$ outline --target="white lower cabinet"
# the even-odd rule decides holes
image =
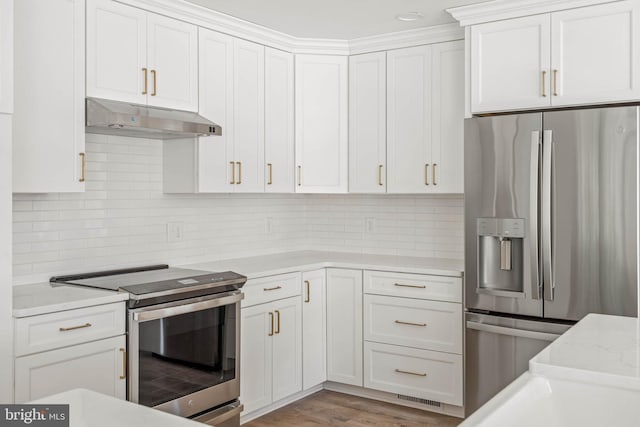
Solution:
[[[327,380],[335,382],[358,386],[363,386],[362,352],[362,270],[328,268],[327,273]]]
[[[15,402],[26,402],[76,388],[83,388],[122,399],[126,399],[126,370],[125,359],[126,340],[125,335],[17,358],[15,362]]]
[[[306,390],[317,385],[321,384],[327,380],[327,365],[326,350],[327,346],[326,311],[326,281],[325,268],[315,271],[305,272],[302,277],[303,283],[303,316],[302,320],[303,334],[303,389]]]
[[[241,392],[240,399],[244,405],[244,413],[250,413],[302,390],[302,338],[301,319],[302,311],[299,295],[285,299],[243,308],[241,324]]]

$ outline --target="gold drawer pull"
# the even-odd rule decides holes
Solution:
[[[70,327],[65,328],[60,326],[59,331],[65,332],[63,331],[68,331],[85,328],[91,327],[93,325],[90,323],[85,323],[87,324]]]
[[[152,70],[149,72],[151,72],[153,79],[153,91],[151,94],[151,96],[156,96],[157,94],[157,74],[158,74],[156,70]]]
[[[229,162],[231,166],[231,179],[230,184],[236,184],[235,179],[235,162],[231,161],[232,162]]]
[[[242,166],[241,162],[236,162],[238,166],[238,177],[237,184],[241,184],[242,182]]]
[[[378,184],[379,186],[383,186],[384,185],[382,179],[383,165],[379,165],[378,168]]]
[[[146,68],[142,68],[142,70],[144,74],[144,89],[142,92],[143,95],[146,95],[148,92],[148,69]]]
[[[300,186],[301,186],[301,167],[299,164],[298,169],[298,181],[297,185]]]
[[[275,314],[277,315],[277,324],[275,332],[275,334],[279,334],[280,332],[280,312],[279,310],[275,310]]]
[[[271,163],[269,163],[267,164],[268,168],[268,180],[267,185],[272,185],[272,181],[273,173],[272,175],[273,167]]]
[[[394,320],[396,324],[409,325],[422,327],[426,327],[428,325],[425,323],[419,323],[407,322],[398,320]]]
[[[270,291],[282,289],[282,287],[280,286],[275,286],[277,287],[267,288],[263,288],[264,291]]]
[[[270,331],[268,334],[268,336],[273,336],[274,334],[274,316],[273,312],[269,312],[270,320],[270,327],[271,325]]]
[[[399,287],[404,287],[413,288],[424,289],[427,287],[424,285],[410,285],[406,284],[394,283],[394,286]]]
[[[557,83],[558,71],[559,70],[555,69],[553,71],[553,96],[558,96],[557,87]]]
[[[79,182],[85,182],[85,176],[86,158],[86,154],[83,152],[79,153],[79,155],[81,158],[81,177],[79,178]]]
[[[434,186],[437,185],[436,178],[436,167],[439,166],[435,163],[434,162],[432,169],[432,181]]]
[[[127,374],[126,363],[126,350],[123,348],[118,349],[122,352],[122,373],[119,378],[122,379],[126,379]]]
[[[307,295],[304,301],[305,303],[309,303],[310,301],[310,281],[306,280],[305,279],[304,283],[306,287],[306,295]]]
[[[425,185],[429,185],[428,179],[428,175],[429,163],[425,164]]]
[[[542,97],[547,97],[546,90],[546,75],[547,71],[543,69],[542,73],[542,77],[541,81],[542,85]]]
[[[419,373],[408,371],[401,370],[399,369],[395,369],[395,372],[399,373],[412,375],[416,376],[425,377],[427,376],[427,373]]]

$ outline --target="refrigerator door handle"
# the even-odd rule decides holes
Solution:
[[[541,267],[539,259],[540,254],[539,247],[539,235],[538,231],[539,215],[539,190],[540,168],[540,151],[541,147],[539,131],[533,131],[531,137],[531,151],[530,182],[530,210],[529,231],[530,253],[531,277],[531,298],[537,300],[541,298],[541,289],[540,285]]]
[[[543,153],[542,168],[542,234],[543,278],[543,287],[544,299],[551,301],[554,299],[554,290],[552,256],[552,190],[553,134],[551,130],[544,130],[543,135],[543,144],[542,149]]]
[[[465,326],[469,329],[485,332],[510,336],[551,342],[560,337],[560,334],[533,331],[521,329],[517,329],[501,326],[485,324],[473,321],[467,321]]]

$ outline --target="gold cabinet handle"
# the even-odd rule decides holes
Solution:
[[[428,177],[428,172],[429,164],[427,164],[429,163],[425,164],[425,185],[429,186]]]
[[[542,84],[542,97],[547,97],[546,90],[546,75],[547,71],[543,69],[542,74],[541,82]]]
[[[557,81],[558,71],[559,70],[555,69],[553,71],[553,96],[558,96],[557,89]]]
[[[427,373],[419,373],[408,371],[403,370],[399,369],[395,369],[395,372],[399,373],[412,375],[416,376],[425,377],[427,376]]]
[[[121,348],[119,349],[122,354],[122,373],[119,378],[122,379],[126,379],[127,374],[126,355],[126,350],[125,348]]]
[[[307,280],[304,281],[304,282],[306,289],[306,297],[304,301],[305,303],[309,303],[310,301],[310,282]]]
[[[143,95],[146,95],[148,92],[148,70],[146,67],[142,68],[142,69],[144,76],[144,88],[142,92]]]
[[[79,178],[79,182],[85,182],[85,172],[86,160],[86,156],[84,152],[80,153],[79,154],[79,155],[81,159],[81,177]]]
[[[423,289],[427,287],[424,285],[411,285],[398,283],[394,283],[394,286],[399,287],[416,288]]]
[[[407,325],[423,327],[425,327],[428,325],[425,323],[419,323],[407,322],[398,320],[394,320],[396,324]]]
[[[301,167],[299,164],[298,169],[298,186],[301,186]]]
[[[276,329],[275,334],[279,334],[281,330],[280,316],[280,312],[279,310],[275,310],[276,316],[277,314],[277,318]]]
[[[151,72],[153,79],[153,91],[151,94],[151,96],[156,96],[157,94],[157,72],[158,71],[154,70],[149,71]]]
[[[280,286],[275,286],[277,287],[267,288],[263,288],[263,291],[270,291],[282,289],[282,287]]]
[[[60,331],[62,332],[75,330],[85,328],[91,327],[93,325],[90,323],[86,323],[86,324],[70,327],[60,327],[59,330]]]
[[[269,163],[267,164],[268,170],[268,180],[267,185],[272,185],[272,173],[273,167],[271,163]]]
[[[242,166],[241,162],[236,162],[238,166],[238,179],[237,184],[241,184],[242,182]]]
[[[230,184],[232,185],[236,183],[235,180],[235,162],[231,161],[232,162],[229,162],[231,166],[231,179]]]
[[[435,162],[432,167],[432,182],[434,186],[437,185],[436,178],[436,169],[437,165]]]
[[[383,186],[384,185],[382,179],[382,177],[383,165],[379,165],[378,168],[378,182],[379,186]]]
[[[270,320],[270,331],[268,334],[268,336],[273,336],[274,334],[274,316],[273,312],[269,312]]]

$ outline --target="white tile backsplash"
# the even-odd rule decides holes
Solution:
[[[162,193],[162,141],[87,134],[86,192],[82,193],[13,194],[13,249],[14,283],[19,284],[46,280],[50,275],[153,263],[179,264],[303,249],[308,249],[462,259],[463,255],[463,196],[389,195],[203,194],[179,195]],[[167,222],[184,222],[184,239],[177,242],[167,243]],[[373,228],[366,229],[366,219],[372,220]],[[270,217],[270,231],[266,225]]]

